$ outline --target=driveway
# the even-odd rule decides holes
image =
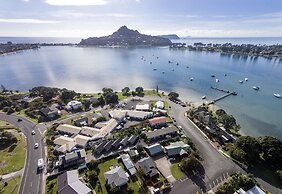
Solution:
[[[171,183],[176,181],[176,179],[172,176],[170,168],[171,167],[171,163],[169,162],[165,156],[164,156],[160,158],[155,160],[156,165],[159,170],[167,180]]]

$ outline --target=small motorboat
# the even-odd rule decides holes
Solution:
[[[219,79],[217,79],[214,81],[219,82]]]
[[[149,63],[152,64],[152,62]]]
[[[157,71],[156,67],[155,69],[154,67],[153,71]]]
[[[189,68],[189,66],[186,66],[186,68]]]
[[[206,96],[202,96],[203,101],[205,98],[206,100]]]
[[[258,91],[260,88],[259,86],[253,86],[253,89]]]
[[[192,77],[191,76],[190,81],[193,81],[194,78]]]
[[[178,66],[179,64],[177,61],[176,65]]]
[[[213,74],[211,74],[211,77],[215,77],[215,75]]]
[[[272,94],[277,98],[281,98],[282,96],[280,94],[276,93]]]
[[[248,78],[245,78],[245,81],[248,81]]]
[[[224,76],[227,76],[227,74],[224,74]]]
[[[242,85],[243,81],[244,80],[239,80],[239,84],[240,82]]]
[[[164,72],[163,70],[162,74],[166,73]]]

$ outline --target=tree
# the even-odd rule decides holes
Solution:
[[[260,150],[261,150],[259,142],[253,137],[249,136],[242,136],[238,138],[235,143],[236,146],[241,149],[246,153],[247,153],[246,158],[247,162],[250,163],[250,164],[258,159],[259,159]]]
[[[168,95],[170,100],[177,100],[177,99],[179,96],[179,94],[175,92],[170,92]]]
[[[103,88],[102,91],[104,94],[105,95],[109,93],[112,93],[114,91],[110,88]]]
[[[142,94],[144,90],[143,87],[137,87],[135,90],[135,91],[138,95]]]
[[[130,93],[130,88],[128,87],[126,87],[122,89],[123,96],[124,95],[128,95],[129,91]]]
[[[258,140],[261,147],[261,151],[263,152],[263,158],[264,158],[266,162],[270,163],[272,165],[276,166],[280,168],[282,167],[282,141],[274,137],[269,136],[265,136],[263,137],[259,137]]]
[[[61,97],[62,101],[66,103],[74,98],[77,94],[76,92],[72,90],[68,90],[64,88],[65,89],[62,89]]]
[[[91,160],[87,165],[87,167],[90,169],[88,170],[93,170],[96,169],[94,170],[98,169],[98,166],[99,162],[96,160]]]
[[[89,182],[94,188],[96,184],[98,179],[98,175],[96,171],[94,170],[89,170],[88,172],[88,176]]]
[[[204,174],[204,169],[201,163],[198,159],[193,156],[191,156],[191,157],[183,159],[181,163],[181,166],[184,171],[184,172],[188,173],[197,174],[195,173],[202,175]]]
[[[112,103],[117,103],[118,102],[118,98],[117,94],[113,93],[107,93],[104,97],[107,104]]]
[[[246,152],[245,152],[241,149],[235,146],[231,151],[231,157],[243,163],[247,162],[246,161],[246,159],[247,155]]]

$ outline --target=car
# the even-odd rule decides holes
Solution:
[[[35,135],[35,131],[33,129],[31,133],[33,135]]]
[[[39,146],[39,144],[37,143],[35,143],[34,147],[36,150]]]
[[[20,122],[23,120],[19,118],[17,121]]]

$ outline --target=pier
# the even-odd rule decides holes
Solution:
[[[223,99],[231,95],[235,95],[234,96],[238,94],[235,92],[231,92],[228,90],[222,89],[215,87],[211,86],[212,89],[220,91],[225,93],[227,94],[223,94],[225,95],[219,97],[208,103],[208,106],[210,104],[214,104],[215,102],[219,102],[218,101]]]

